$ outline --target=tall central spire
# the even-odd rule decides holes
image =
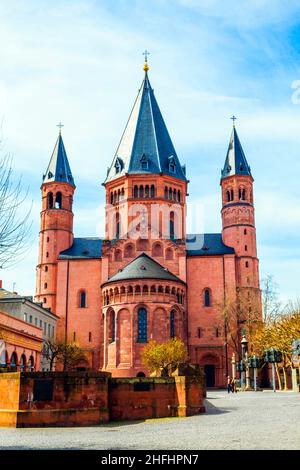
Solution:
[[[145,56],[145,62],[144,66],[145,76],[140,89],[118,147],[111,166],[108,171],[106,183],[126,174],[166,174],[181,179],[186,180],[184,171],[180,163],[152,89],[150,83],[148,75],[149,66],[147,60],[147,56]]]

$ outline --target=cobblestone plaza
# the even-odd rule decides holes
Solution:
[[[99,449],[115,450],[158,449],[287,449],[300,449],[300,395],[292,392],[247,392],[229,395],[224,391],[210,391],[206,403],[207,413],[187,418],[175,418],[134,422],[118,423],[94,427],[82,428],[0,429],[0,449],[80,449],[84,450]]]

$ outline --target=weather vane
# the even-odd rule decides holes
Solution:
[[[150,51],[149,53],[146,49],[143,53],[144,57],[145,55],[144,71],[147,72],[149,69],[148,62],[147,64],[148,59],[148,55],[150,55]]]
[[[59,129],[59,134],[61,134],[61,130],[63,126],[64,128],[64,126],[60,121],[59,124],[57,126]]]
[[[230,118],[233,122],[233,127],[235,127],[235,120],[237,119],[234,115]]]

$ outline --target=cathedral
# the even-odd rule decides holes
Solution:
[[[181,165],[149,80],[149,67],[146,59],[143,80],[124,131],[104,182],[106,204],[105,209],[106,224],[104,238],[75,238],[73,231],[73,199],[76,186],[60,131],[41,186],[42,204],[40,224],[39,257],[36,273],[36,300],[58,316],[57,339],[77,343],[84,351],[87,360],[78,368],[108,371],[115,377],[129,377],[148,375],[141,361],[141,350],[150,339],[162,342],[174,337],[181,338],[188,348],[190,360],[204,368],[208,386],[222,387],[226,382],[226,376],[231,373],[231,358],[235,348],[227,334],[223,312],[227,299],[237,299],[241,292],[259,299],[260,295],[253,194],[253,178],[234,124],[220,181],[222,233],[186,234],[186,199],[188,195],[188,181],[185,167]],[[241,338],[242,324],[239,318],[232,319]]]

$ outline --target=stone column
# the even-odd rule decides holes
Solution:
[[[236,377],[236,364],[235,353],[233,353],[232,356],[232,362],[231,360],[232,366],[232,378],[235,379]]]

